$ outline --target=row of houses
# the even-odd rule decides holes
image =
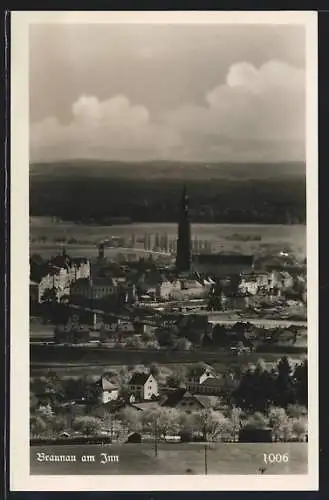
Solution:
[[[241,273],[238,285],[238,291],[243,294],[255,295],[262,292],[267,293],[272,293],[286,290],[292,287],[294,282],[293,278],[287,271],[258,272]]]
[[[193,398],[197,397],[208,396],[217,398],[222,395],[224,387],[234,382],[225,376],[217,374],[212,367],[205,367],[198,370],[190,376],[184,385],[180,389],[160,388],[157,378],[149,372],[137,372],[133,373],[126,386],[126,397],[130,404],[140,404],[155,401],[161,406],[168,406],[182,408],[191,407],[193,402],[195,402],[195,406],[200,407],[200,401]],[[120,395],[121,387],[112,379],[104,375],[98,382],[98,386],[100,390],[100,398],[103,404],[118,400]]]

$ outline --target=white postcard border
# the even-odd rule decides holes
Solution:
[[[11,12],[11,310],[10,314],[11,332],[10,360],[11,365],[10,419],[10,490],[15,491],[170,491],[186,490],[197,491],[230,490],[234,491],[263,490],[318,490],[318,222],[318,193],[317,52],[317,13],[309,11],[237,12],[74,12]],[[308,447],[309,469],[306,475],[257,476],[246,475],[170,476],[170,482],[167,476],[38,476],[30,476],[29,423],[29,198],[29,87],[28,75],[29,47],[28,30],[31,23],[103,23],[242,24],[299,24],[305,26],[307,44],[306,85],[307,89],[306,120],[307,206],[308,319],[309,401],[309,440]]]

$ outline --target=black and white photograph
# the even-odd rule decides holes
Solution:
[[[12,322],[11,344],[12,382],[12,483],[19,489],[83,489],[128,490],[127,478],[134,475],[133,489],[205,489],[315,489],[317,484],[317,269],[317,49],[316,13],[308,12],[189,12],[67,12],[12,13]]]

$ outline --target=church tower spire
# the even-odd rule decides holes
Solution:
[[[179,208],[178,235],[177,245],[176,268],[177,272],[187,272],[190,270],[191,260],[191,234],[189,217],[188,204],[189,199],[187,193],[186,185],[184,185],[183,191]]]

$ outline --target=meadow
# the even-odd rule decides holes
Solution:
[[[46,451],[42,446],[31,446],[30,451],[30,474],[35,475],[117,475],[134,474],[143,475],[164,474],[168,475],[205,474],[205,445],[200,443],[158,443],[158,455],[155,456],[154,443],[143,443],[141,444],[80,445],[48,446]],[[260,467],[266,467],[265,474],[307,474],[307,459],[308,447],[307,443],[254,443],[218,443],[207,445],[207,474],[259,474]],[[76,462],[37,462],[36,457],[38,452],[61,455],[76,455]],[[285,462],[264,465],[264,453],[287,453],[289,461]],[[101,464],[100,454],[105,453],[119,456],[119,462]],[[80,462],[82,454],[95,455],[95,463]]]

